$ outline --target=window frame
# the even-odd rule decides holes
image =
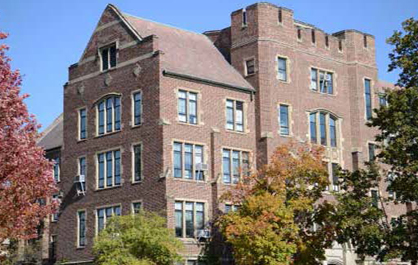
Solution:
[[[209,178],[207,172],[200,171],[204,179],[198,179],[197,176],[198,176],[196,168],[196,146],[202,148],[201,159],[203,164],[207,164],[207,153],[206,148],[207,148],[206,144],[195,142],[186,141],[174,139],[172,143],[172,161],[173,179],[177,180],[190,181],[203,182],[207,182]],[[185,145],[192,145],[192,165],[191,170],[192,174],[190,179],[185,177],[186,166],[186,160],[185,156],[186,152],[185,149]],[[175,156],[175,152],[180,152],[175,150],[175,144],[181,144],[181,149],[180,153],[181,157],[181,177],[177,177],[175,174],[177,167],[176,169]]]
[[[120,215],[118,216],[122,216],[122,204],[120,203],[116,204],[114,204],[102,206],[99,206],[95,208],[95,218],[96,216],[95,223],[95,232],[96,236],[100,233],[99,228],[99,210],[104,210],[103,223],[103,229],[107,228],[106,227],[107,218],[106,213],[107,209],[112,208],[112,218],[115,214],[115,208],[119,207],[120,211]]]
[[[131,122],[131,127],[137,127],[143,124],[143,94],[142,90],[136,90],[131,92],[131,116],[132,117]],[[137,123],[135,122],[137,117],[135,112],[136,108],[135,102],[136,104],[135,95],[139,94],[140,95],[139,106],[139,123]]]
[[[372,119],[373,115],[373,83],[371,78],[365,77],[363,79],[364,98],[365,110],[365,117],[366,121],[370,121]],[[369,91],[367,94],[367,88],[366,84],[368,81],[369,87]],[[369,104],[371,106],[368,106],[368,102]]]
[[[141,183],[143,180],[144,179],[143,172],[144,167],[143,162],[143,145],[142,141],[140,142],[139,142],[131,144],[131,158],[132,165],[131,169],[132,173],[132,180],[131,178],[132,183]],[[135,166],[136,166],[135,161],[135,147],[138,147],[139,145],[140,151],[140,176],[139,180],[136,180],[135,175],[136,177]]]
[[[230,132],[245,133],[246,131],[246,112],[247,108],[246,107],[246,103],[244,100],[231,98],[226,98],[225,103],[225,129]],[[237,104],[238,103],[242,104],[242,124],[238,123]],[[231,109],[228,105],[229,102],[232,102],[232,129],[227,127],[231,125],[231,123],[228,119],[228,110]],[[240,125],[242,126],[242,130],[237,129]]]
[[[174,224],[175,236],[176,238],[185,239],[194,239],[196,236],[196,232],[199,230],[205,229],[206,225],[209,220],[208,215],[208,202],[203,200],[186,199],[180,198],[175,198],[173,202],[174,202],[173,208],[174,212]],[[193,236],[191,236],[191,237],[187,235],[186,212],[186,204],[189,203],[193,203],[193,213],[192,217],[193,223]],[[176,220],[176,212],[180,210],[176,210],[176,203],[181,203],[182,205],[182,210],[181,208],[182,213],[181,236],[177,236],[176,225],[177,225]],[[197,226],[197,220],[196,216],[198,211],[196,205],[199,204],[203,204],[203,227],[199,228]]]
[[[308,122],[309,142],[312,144],[323,145],[321,146],[332,148],[340,148],[341,144],[340,143],[341,136],[340,134],[341,118],[327,110],[313,110],[308,112]],[[325,125],[324,123],[325,131],[325,138],[326,144],[322,144],[321,123],[321,117],[322,113],[325,117]],[[331,125],[330,120],[332,119],[336,122],[334,127],[335,131],[335,146],[332,145],[331,132]],[[313,141],[312,132],[311,132],[313,124],[311,120],[311,115],[315,116],[315,129],[316,137],[315,142]]]
[[[242,179],[244,175],[247,175],[243,171],[244,160],[243,153],[246,153],[248,156],[248,175],[251,174],[252,164],[252,152],[249,150],[233,148],[233,147],[222,146],[221,149],[222,167],[222,183],[225,185],[235,185],[239,183]],[[224,151],[226,151],[229,150],[229,182],[225,182],[224,159]],[[239,154],[239,165],[238,172],[239,176],[238,177],[238,181],[234,182],[234,160],[233,156],[234,152],[238,152]]]
[[[98,50],[99,57],[100,61],[100,72],[106,72],[115,68],[118,66],[118,58],[119,50],[118,46],[119,46],[118,40],[116,40],[104,45],[99,47]],[[114,47],[115,51],[115,64],[113,67],[111,64],[112,59],[111,56],[111,48]],[[107,67],[108,68],[104,69],[104,64],[103,51],[106,50],[107,50],[107,55],[106,53],[107,59]]]
[[[331,70],[328,70],[312,66],[311,68],[310,66],[310,83],[309,88],[311,91],[326,95],[335,95],[335,72]],[[321,73],[323,73],[323,80],[324,84],[325,92],[322,90],[321,85]],[[315,81],[313,78],[313,71],[314,73],[315,71],[316,75]],[[315,82],[316,86],[314,90],[312,86],[313,82]],[[331,83],[331,86],[327,85],[328,86],[325,86],[325,82]],[[329,74],[331,77],[331,81],[329,82],[328,78]]]
[[[280,136],[288,137],[292,135],[291,130],[291,105],[286,103],[279,103],[278,106],[278,124],[279,128],[278,132]],[[282,111],[282,107],[286,107],[287,109],[287,127],[284,128],[287,128],[287,135],[286,133],[282,133],[282,127],[281,123],[282,115],[281,109]]]
[[[289,76],[289,58],[286,56],[280,55],[276,55],[276,64],[277,80],[284,83],[290,83]],[[283,60],[284,62],[285,69],[280,69],[280,61]],[[285,71],[284,72],[285,79],[281,79],[280,76],[281,71]]]
[[[87,192],[87,179],[88,165],[87,156],[85,155],[81,156],[80,155],[77,159],[77,171],[80,176],[81,174],[81,159],[84,159],[85,161],[85,174],[84,191]]]
[[[99,151],[95,153],[96,169],[96,191],[113,188],[121,187],[123,182],[123,178],[122,171],[123,173],[122,157],[122,153],[123,149],[120,147],[116,147],[118,148],[114,148],[107,150]],[[110,187],[107,183],[108,177],[107,172],[108,166],[107,162],[108,162],[107,156],[108,152],[112,154],[112,184]],[[115,184],[115,179],[116,175],[115,173],[116,169],[115,165],[115,152],[116,152],[119,151],[119,166],[120,182],[119,184]],[[99,155],[100,155],[103,154],[103,187],[100,187],[100,177],[99,179],[100,173],[100,166]]]
[[[82,107],[78,109],[77,108],[78,118],[78,140],[81,141],[87,140],[88,136],[88,114],[87,109],[86,107]],[[85,111],[85,118],[84,116],[85,122],[85,131],[84,129],[85,136],[83,139],[82,135],[83,131],[82,130],[82,119],[81,112],[84,111]]]
[[[87,232],[88,228],[87,223],[87,210],[85,209],[79,209],[76,214],[77,224],[77,228],[76,230],[77,234],[76,247],[79,248],[85,248],[87,245]],[[79,214],[81,213],[84,212],[84,220],[85,224],[84,229],[84,243],[85,244],[81,245],[81,234],[80,227],[81,229],[80,222],[80,216]]]
[[[111,94],[103,97],[95,103],[96,115],[96,137],[100,137],[111,134],[119,132],[122,130],[122,94]],[[108,109],[107,105],[108,99],[112,99],[111,112],[112,124],[111,122],[112,130],[108,132]],[[103,133],[100,133],[100,128],[102,127],[100,123],[100,107],[103,103]],[[116,113],[117,109],[116,107],[119,107],[119,129],[116,128],[116,119],[117,117]],[[115,100],[117,97],[119,100],[119,106],[115,106]]]
[[[184,88],[178,88],[176,91],[176,102],[177,110],[176,108],[177,115],[176,120],[181,124],[185,124],[194,126],[198,126],[200,123],[200,117],[199,113],[200,109],[200,91]],[[190,97],[191,94],[194,94],[196,98],[195,103],[196,114],[195,115],[196,122],[194,123],[191,122],[190,119],[191,114],[190,109],[190,104],[189,106],[191,100]],[[185,113],[180,113],[180,108],[179,110],[180,105],[179,103],[180,99],[185,100]],[[180,93],[185,93],[186,98],[180,98]],[[180,118],[181,114],[185,116],[185,121],[182,121]]]
[[[252,57],[244,59],[244,66],[245,72],[245,76],[251,76],[256,74],[256,62],[255,57]],[[253,64],[252,66],[253,72],[250,73],[249,71],[248,62],[251,62],[252,60]]]
[[[368,162],[370,163],[375,162],[377,158],[376,153],[377,144],[374,142],[369,141],[367,142]],[[373,151],[373,152],[370,151],[374,150]]]
[[[143,210],[144,208],[143,201],[141,200],[135,200],[137,201],[132,201],[131,204],[131,213],[133,214],[137,214],[137,212],[135,212],[135,206],[133,205],[137,204],[140,204],[139,211]]]

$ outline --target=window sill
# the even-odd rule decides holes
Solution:
[[[244,132],[227,129],[224,129],[227,131],[225,132],[232,133],[240,135],[246,135],[249,133],[244,131],[242,131]]]
[[[140,179],[142,180],[136,181],[131,181],[132,186],[133,185],[137,185],[143,183],[143,178]]]
[[[109,190],[116,189],[122,187],[122,185],[118,185],[116,186],[101,188],[96,188],[95,191],[99,192],[97,191]]]
[[[308,89],[313,93],[326,96],[336,97],[336,95],[334,92],[333,94],[325,93],[315,90],[314,90],[310,88]]]
[[[116,134],[122,131],[123,130],[117,130],[119,131],[108,132],[110,133],[106,133],[99,135],[97,135],[93,138],[99,138],[111,135]]]
[[[202,124],[199,123],[195,124],[184,122],[178,121],[177,119],[177,123],[180,125],[190,126],[195,127],[202,127]]]
[[[142,122],[139,124],[135,125],[131,125],[131,129],[133,129],[141,127],[143,124],[143,122]]]
[[[80,246],[76,247],[76,250],[83,250],[87,247],[85,246]]]
[[[282,80],[277,77],[276,79],[277,79],[279,83],[286,84],[290,84],[290,81],[288,80]]]
[[[102,74],[110,72],[117,69],[118,65],[117,63],[116,66],[109,68],[105,70],[100,69],[102,70],[100,70],[100,74]]]
[[[185,244],[198,244],[198,241],[194,238],[178,237],[176,238],[178,239],[184,243]]]
[[[191,183],[200,183],[205,184],[210,183],[206,180],[199,180],[191,179],[179,178],[173,177],[173,179],[177,181],[181,181]]]
[[[80,143],[88,141],[87,140],[87,138],[83,139],[77,139],[77,143]]]
[[[251,74],[247,74],[246,73],[245,78],[250,77],[252,77],[256,75],[256,72],[255,72]]]

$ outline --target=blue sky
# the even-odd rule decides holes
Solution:
[[[197,32],[227,27],[230,23],[230,13],[255,2],[255,0],[222,0],[200,1],[194,0],[180,1],[156,0],[152,1],[124,0],[73,0],[69,1],[49,0],[1,0],[0,9],[0,31],[8,32],[10,36],[6,42],[11,47],[9,55],[12,59],[12,68],[19,68],[23,76],[23,92],[31,94],[26,101],[30,112],[36,115],[39,121],[45,128],[62,112],[63,102],[63,85],[68,79],[68,67],[79,59],[102,12],[109,1],[127,13]],[[293,9],[295,18],[314,25],[331,34],[343,29],[357,29],[376,36],[376,53],[380,79],[393,82],[397,79],[396,73],[387,73],[388,57],[391,47],[385,43],[385,39],[391,35],[395,29],[400,29],[402,21],[417,14],[418,8],[418,0],[347,0],[343,1],[329,0],[270,0],[275,4]]]

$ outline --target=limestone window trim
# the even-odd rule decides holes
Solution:
[[[294,121],[292,117],[293,117],[293,108],[291,104],[286,102],[278,102],[277,105],[277,110],[278,124],[278,128],[277,132],[281,137],[290,138],[288,137],[293,137],[293,129]],[[284,134],[281,133],[280,116],[280,107],[282,106],[287,106],[288,110],[288,125],[289,133],[288,135]]]
[[[113,70],[117,68],[118,63],[119,51],[119,45],[120,47],[119,41],[120,43],[119,39],[113,39],[113,40],[99,46],[98,46],[97,50],[97,54],[99,61],[100,73],[106,73]],[[115,66],[112,67],[111,65],[110,58],[110,50],[108,52],[108,64],[107,69],[104,69],[103,64],[102,51],[106,49],[109,49],[113,46],[115,46],[116,58]]]
[[[176,212],[175,205],[177,203],[182,203],[182,236],[180,237],[175,236],[182,241],[190,242],[196,242],[196,237],[187,237],[186,232],[186,216],[185,218],[186,206],[185,208],[186,203],[193,203],[193,228],[195,233],[198,230],[196,226],[196,204],[198,203],[202,203],[204,211],[203,216],[204,220],[203,224],[204,228],[205,228],[209,221],[209,204],[207,200],[194,199],[184,198],[180,198],[176,197],[173,201],[173,203],[174,217]],[[174,223],[174,230],[175,228],[175,221]]]
[[[131,201],[130,207],[131,205],[131,214],[134,214],[132,215],[136,214],[135,211],[134,204],[139,203],[140,205],[140,210],[144,210],[144,204],[142,199],[138,200]]]
[[[276,79],[277,79],[279,83],[288,84],[292,83],[291,82],[291,67],[292,63],[289,57],[282,54],[276,54],[275,59],[275,65]],[[286,80],[284,80],[280,79],[279,74],[279,59],[284,59],[286,64],[285,63],[286,69]]]
[[[314,109],[308,111],[308,129],[309,143],[314,144],[320,145],[325,147],[333,149],[338,150],[342,148],[342,136],[340,128],[341,128],[341,117],[330,111],[325,109]],[[325,127],[326,145],[321,143],[320,118],[321,113],[325,115]],[[311,126],[311,114],[315,114],[316,120],[315,124],[316,128],[315,127],[316,137],[316,142],[312,143]],[[336,146],[332,146],[331,142],[330,121],[332,117],[335,122],[335,137],[336,143],[335,141]]]
[[[203,150],[202,151],[203,161],[201,163],[209,165],[209,160],[210,162],[209,155],[210,151],[207,144],[202,142],[192,141],[177,139],[172,139],[171,146],[171,156],[172,166],[171,165],[172,172],[172,178],[176,181],[180,181],[198,183],[209,183],[211,178],[210,173],[210,169],[204,172],[200,172],[203,174],[203,180],[196,179],[195,147],[196,146],[202,146]],[[179,178],[174,176],[175,159],[174,154],[174,146],[176,142],[182,145],[181,154],[182,171],[181,176],[183,177]],[[192,145],[192,174],[193,174],[191,179],[186,179],[185,176],[185,147],[184,149],[185,144]]]
[[[143,173],[144,169],[143,156],[144,152],[143,151],[143,143],[144,142],[140,141],[131,144],[131,170],[132,174],[131,179],[132,184],[142,183],[144,179],[144,175]],[[138,147],[136,146],[140,146],[140,157],[141,155],[140,161],[140,165],[141,169],[140,174],[140,180],[135,180],[135,147]]]
[[[134,128],[139,127],[143,124],[144,120],[143,104],[144,102],[143,97],[143,93],[142,89],[138,89],[131,92],[131,128]],[[140,99],[141,97],[140,104],[140,120],[139,124],[135,124],[135,95],[139,93],[140,95]]]
[[[238,98],[230,97],[229,96],[224,98],[224,107],[225,127],[224,127],[226,132],[234,133],[244,135],[249,133],[248,125],[248,121],[247,117],[248,107],[249,107],[246,101],[246,100]],[[242,123],[243,130],[241,131],[236,129],[237,125],[237,114],[236,110],[237,102],[238,102],[242,103],[243,107],[242,112],[242,119],[243,125]],[[233,105],[233,129],[230,129],[226,126],[228,126],[228,101],[232,101]]]
[[[326,69],[321,67],[313,66],[315,65],[310,65],[309,68],[309,90],[314,93],[317,93],[322,95],[331,96],[336,96],[337,94],[337,75],[335,71],[330,69]],[[327,88],[326,86],[327,92],[321,92],[320,83],[321,85],[320,78],[320,72],[324,72],[324,82],[327,81],[327,75],[330,74],[332,75],[332,81],[331,79],[332,85],[332,93],[328,93],[328,86]],[[312,71],[316,71],[316,90],[313,89],[311,85],[312,83]]]
[[[77,142],[83,142],[87,140],[88,138],[88,115],[87,106],[83,106],[76,109],[77,113]],[[85,138],[81,138],[81,111],[84,110],[85,112]]]
[[[204,123],[202,117],[203,117],[202,102],[202,94],[200,90],[188,88],[186,87],[178,87],[173,91],[175,92],[176,106],[176,117],[175,119],[178,124],[191,126],[200,127],[205,124]],[[196,124],[192,123],[189,122],[189,93],[196,94],[196,120],[197,118]],[[186,121],[180,121],[179,116],[179,96],[180,92],[185,92],[186,94]]]
[[[251,56],[251,57],[244,58],[243,62],[244,70],[244,76],[247,77],[253,76],[258,72],[257,69],[256,64],[256,60],[255,56]],[[253,73],[249,73],[248,70],[248,65],[247,63],[251,61],[253,61],[253,69],[254,67]]]
[[[367,117],[367,113],[366,96],[366,81],[369,81],[370,83],[370,91],[371,117],[373,117],[375,116],[373,110],[373,109],[375,105],[374,99],[375,101],[375,96],[374,89],[373,89],[375,84],[374,79],[368,76],[363,76],[362,81],[362,88],[363,94],[362,92],[363,97],[364,111],[364,120],[366,124],[369,120]]]
[[[75,244],[76,249],[85,249],[88,243],[87,234],[88,234],[87,217],[88,219],[87,209],[83,208],[84,209],[78,209],[76,213],[76,221],[77,219],[76,226],[76,230],[75,228],[76,234],[76,240]],[[81,246],[80,243],[80,223],[79,214],[80,212],[84,212],[85,216],[85,242],[84,246]]]
[[[117,92],[111,92],[102,96],[94,102],[93,106],[95,109],[95,138],[103,137],[104,136],[113,134],[122,131],[123,127],[122,119],[123,115],[123,105],[122,107],[123,98],[122,94]],[[108,132],[107,131],[107,110],[107,99],[109,99],[110,98],[119,98],[119,102],[120,120],[120,128],[118,129],[115,128],[116,124],[115,119],[115,112],[114,99],[113,101],[111,109],[112,109],[112,131]],[[103,134],[99,134],[99,106],[102,102],[104,105],[103,104],[104,111],[103,109],[104,115],[103,125],[104,127]]]
[[[95,167],[96,171],[95,178],[96,182],[95,189],[96,192],[106,190],[118,188],[122,187],[124,183],[123,172],[123,161],[122,157],[123,157],[124,150],[121,145],[116,147],[111,148],[104,150],[102,150],[95,152],[94,156],[95,162]],[[112,178],[112,186],[108,186],[107,183],[107,168],[106,153],[108,152],[112,152],[112,169],[113,173]],[[115,171],[114,173],[115,165],[115,161],[114,152],[119,150],[120,154],[120,183],[119,185],[115,185]],[[99,187],[99,154],[103,154],[104,156],[104,173],[103,171],[104,179],[104,187],[102,188]]]
[[[251,174],[253,167],[254,169],[253,162],[255,161],[253,158],[253,151],[249,149],[239,148],[228,146],[221,146],[220,150],[221,164],[221,182],[223,185],[230,186],[236,186],[242,179],[244,174],[242,168],[237,169],[239,170],[239,178],[238,183],[234,183],[233,179],[234,175],[233,163],[233,159],[232,155],[234,151],[239,153],[239,161],[240,167],[242,167],[243,163],[243,153],[248,153],[248,173]],[[223,156],[224,150],[229,150],[229,171],[231,179],[229,183],[224,182],[224,178],[223,180],[224,174],[223,170],[224,168],[224,161]]]
[[[98,206],[96,206],[94,210],[95,214],[95,235],[97,236],[99,233],[98,220],[99,222],[98,215],[98,210],[104,209],[105,210],[108,208],[113,208],[112,211],[113,212],[112,217],[114,214],[114,208],[119,206],[120,208],[120,212],[122,216],[122,209],[123,211],[122,204],[120,203],[116,203],[114,204],[109,204]],[[104,228],[105,230],[107,219],[106,214],[104,214]]]

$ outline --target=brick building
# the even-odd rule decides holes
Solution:
[[[185,244],[184,254],[188,264],[195,264],[201,250],[199,239],[208,236],[210,220],[219,213],[231,210],[233,206],[219,203],[218,198],[237,181],[247,169],[254,169],[266,163],[276,146],[291,139],[325,145],[332,190],[339,190],[332,177],[333,168],[337,165],[347,169],[357,168],[374,155],[374,131],[365,125],[374,108],[386,103],[382,96],[383,88],[391,85],[379,81],[375,58],[374,36],[354,30],[345,30],[330,35],[312,25],[294,19],[292,10],[265,3],[257,3],[231,13],[231,26],[221,30],[214,30],[199,34],[157,23],[123,13],[111,4],[106,7],[79,61],[69,67],[69,80],[64,87],[63,140],[60,157],[60,187],[63,193],[61,208],[54,231],[57,247],[57,259],[73,264],[89,263],[92,259],[91,250],[94,236],[104,227],[107,218],[113,215],[129,214],[139,208],[163,213],[168,218],[168,225]],[[327,264],[354,264],[355,258],[350,249],[343,246],[335,246],[328,254]],[[388,214],[396,216],[399,209],[393,207]],[[388,196],[382,187],[381,196]]]

